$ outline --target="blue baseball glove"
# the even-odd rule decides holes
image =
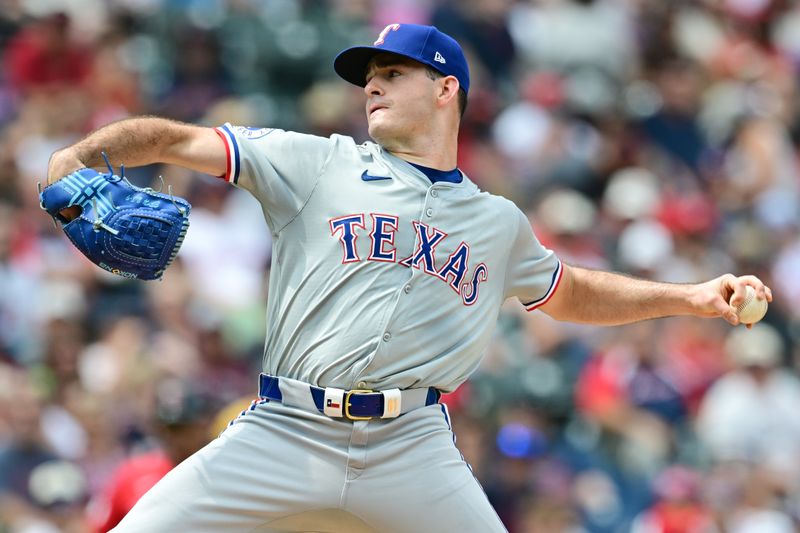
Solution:
[[[186,200],[148,188],[140,188],[133,185],[123,176],[114,175],[109,164],[109,173],[100,173],[92,169],[85,168],[68,175],[53,183],[39,192],[40,206],[57,221],[75,246],[91,261],[105,270],[127,278],[148,280],[159,279],[178,252],[188,229],[191,206]]]

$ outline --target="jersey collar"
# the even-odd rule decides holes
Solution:
[[[468,194],[473,194],[477,192],[478,188],[469,178],[465,172],[461,172],[463,179],[457,183],[445,181],[438,181],[434,183],[419,169],[407,161],[394,155],[376,143],[372,142],[366,142],[376,158],[386,160],[389,167],[400,171],[426,188],[433,187],[460,190]]]

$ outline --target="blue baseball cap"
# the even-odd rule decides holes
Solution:
[[[339,76],[352,84],[363,87],[366,85],[366,71],[368,63],[375,55],[386,52],[401,55],[429,66],[446,76],[452,75],[458,79],[461,88],[468,92],[469,88],[469,72],[468,65],[461,46],[451,37],[432,26],[412,24],[389,24],[379,35],[373,46],[357,46],[346,49],[338,54],[334,61],[334,69]]]

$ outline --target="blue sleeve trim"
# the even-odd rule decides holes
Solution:
[[[559,260],[556,268],[552,275],[550,287],[546,293],[540,298],[527,303],[523,303],[523,304],[527,311],[532,311],[544,304],[548,301],[555,292],[561,280],[563,270],[561,261]]]
[[[230,178],[232,183],[238,184],[239,174],[240,176],[240,151],[235,136],[227,123],[221,126],[221,128],[226,134],[232,148]]]

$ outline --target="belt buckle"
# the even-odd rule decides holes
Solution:
[[[345,392],[344,401],[344,416],[349,419],[354,421],[359,420],[370,420],[374,417],[370,416],[364,417],[351,415],[349,410],[351,406],[350,401],[350,397],[354,394],[360,394],[373,393],[377,391],[369,389],[353,389]]]

